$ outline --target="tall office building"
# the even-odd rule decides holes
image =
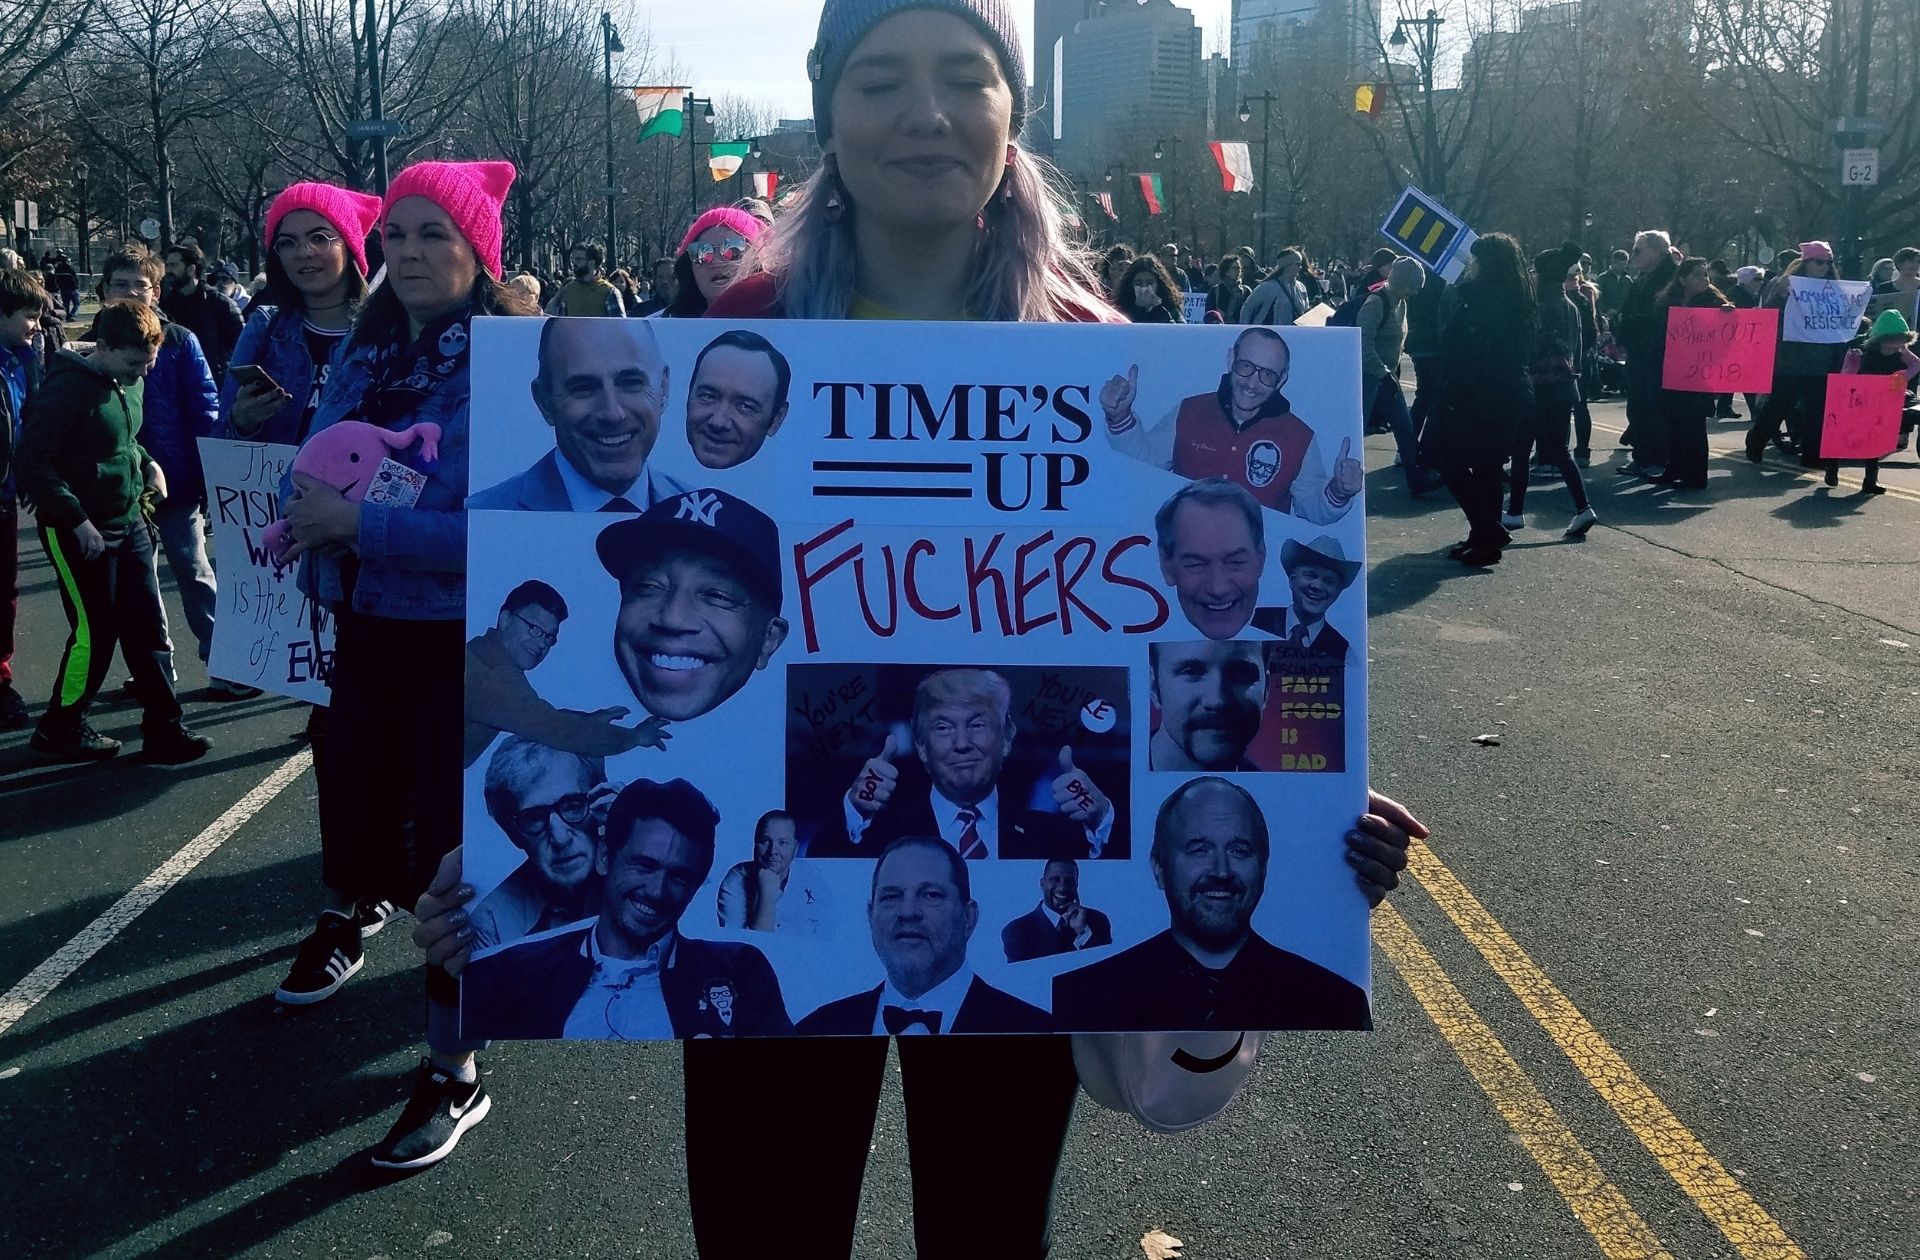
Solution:
[[[1077,24],[1062,38],[1055,150],[1056,160],[1069,168],[1111,161],[1114,134],[1119,129],[1149,143],[1157,133],[1170,132],[1193,117],[1201,102],[1201,32],[1191,12],[1167,0],[1114,3]]]
[[[1034,0],[1034,47],[1028,51],[1035,106],[1029,132],[1030,139],[1044,152],[1051,152],[1055,118],[1053,104],[1059,86],[1056,81],[1056,57],[1062,41],[1078,23],[1101,14],[1105,7],[1103,0]]]
[[[1262,66],[1282,67],[1290,58],[1313,57],[1321,66],[1335,68],[1340,75],[1351,78],[1377,63],[1380,25],[1380,0],[1234,0],[1231,18],[1231,56],[1237,74],[1257,74]]]

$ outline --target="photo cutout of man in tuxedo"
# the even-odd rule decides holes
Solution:
[[[1061,746],[1049,788],[1059,812],[1026,809],[1000,792],[1001,773],[1016,739],[1011,687],[1003,675],[986,669],[958,668],[929,672],[915,688],[911,724],[914,760],[902,759],[891,734],[860,768],[842,801],[842,817],[828,824],[814,842],[822,856],[866,856],[905,835],[941,837],[967,860],[1118,856],[1125,848],[1118,811],[1086,771],[1074,766],[1071,747]]]
[[[555,447],[523,472],[468,497],[468,509],[638,513],[687,488],[648,463],[657,438],[670,374],[650,325],[644,321],[582,317],[546,319],[540,329],[537,371],[530,385],[533,403],[554,434]]]
[[[1370,1007],[1365,990],[1332,971],[1270,943],[1253,930],[1252,919],[1265,891],[1270,851],[1268,825],[1257,803],[1245,789],[1223,777],[1207,776],[1189,780],[1169,796],[1157,813],[1151,859],[1155,882],[1165,895],[1171,920],[1168,930],[1111,957],[1053,979],[1053,1016],[1061,1030],[1082,1032],[1329,1029],[1371,1029]]]
[[[907,836],[891,842],[875,864],[868,911],[871,940],[887,977],[880,986],[827,1004],[802,1019],[797,1028],[802,1035],[934,1035],[946,1033],[1017,1033],[1049,1031],[1046,1013],[990,985],[976,975],[967,960],[968,943],[978,923],[979,909],[972,897],[968,865],[947,841],[934,837]]]
[[[719,814],[705,795],[683,778],[661,783],[640,778],[621,789],[610,805],[595,868],[602,885],[596,919],[575,928],[476,957],[463,974],[462,1028],[473,1037],[657,1040],[712,1034],[710,987],[723,978],[734,996],[727,1026],[737,1036],[787,1036],[792,1030],[777,978],[764,955],[751,945],[698,940],[680,934],[680,920],[713,866]]]
[[[1001,936],[1004,953],[1009,963],[1107,946],[1112,943],[1111,924],[1103,912],[1083,906],[1079,898],[1079,868],[1075,860],[1063,858],[1046,861],[1040,879],[1041,900],[1034,909],[1004,925]]]

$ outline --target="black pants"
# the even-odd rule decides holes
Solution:
[[[38,534],[54,568],[70,628],[47,711],[40,720],[41,729],[54,736],[76,733],[103,684],[117,644],[131,674],[135,694],[144,711],[142,730],[150,731],[179,721],[182,711],[168,673],[166,628],[155,564],[153,535],[144,521],[136,521],[124,538],[112,542],[98,558],[86,560],[72,531],[38,526]]]
[[[1514,451],[1509,480],[1509,512],[1514,515],[1522,514],[1529,480],[1530,462],[1536,452],[1539,459],[1553,465],[1562,477],[1572,497],[1576,511],[1584,511],[1588,506],[1588,499],[1580,471],[1567,447],[1569,420],[1577,394],[1570,389],[1555,397],[1545,397],[1550,391],[1542,389],[1542,401],[1536,402],[1531,424],[1521,428],[1521,438]]]
[[[1707,481],[1709,448],[1707,428],[1711,396],[1663,390],[1667,397],[1666,412],[1670,452],[1666,474],[1671,481],[1688,486],[1701,486]]]
[[[1790,439],[1797,448],[1803,463],[1816,464],[1824,416],[1826,377],[1783,373],[1776,377],[1765,407],[1757,413],[1746,439],[1749,451],[1762,451],[1780,434],[1783,423]]]
[[[887,1051],[886,1037],[756,1041],[699,1040],[683,1042],[688,1190],[697,1247],[702,1260],[759,1260],[800,1255],[821,1260],[849,1256]],[[918,1260],[958,1260],[990,1254],[998,1260],[1038,1260],[1049,1252],[1053,1187],[1078,1085],[1066,1036],[900,1038]]]
[[[1502,467],[1499,461],[1489,458],[1477,462],[1442,458],[1436,463],[1448,489],[1467,518],[1469,527],[1468,542],[1476,546],[1504,547],[1511,537],[1500,523],[1502,494]]]
[[[1668,458],[1668,426],[1661,405],[1661,385],[1658,371],[1652,363],[1643,359],[1637,368],[1630,358],[1627,375],[1627,408],[1630,443],[1634,460],[1642,466],[1663,466]]]
[[[324,882],[330,888],[358,899],[385,898],[409,910],[424,891],[441,859],[461,842],[464,633],[458,621],[404,621],[342,610],[337,613],[330,705],[325,722],[325,772],[317,777]]]
[[[1577,390],[1572,415],[1574,435],[1574,454],[1582,457],[1589,456],[1591,448],[1592,420],[1588,402],[1588,386],[1583,380],[1576,382]]]

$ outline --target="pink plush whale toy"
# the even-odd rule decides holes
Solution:
[[[384,459],[419,442],[423,461],[430,464],[436,461],[441,432],[440,426],[430,422],[416,424],[399,431],[389,431],[364,422],[345,421],[322,430],[301,447],[292,464],[292,470],[339,490],[349,502],[361,502]],[[276,563],[281,563],[292,544],[291,526],[283,518],[267,526],[262,538]]]

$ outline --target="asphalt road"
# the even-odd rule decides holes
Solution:
[[[1293,1037],[1270,1046],[1245,1097],[1221,1122],[1171,1139],[1083,1103],[1062,1171],[1056,1255],[1121,1260],[1162,1229],[1198,1260],[1605,1257],[1887,1260],[1915,1254],[1919,1004],[1915,988],[1920,816],[1920,474],[1909,452],[1884,478],[1897,492],[1870,501],[1786,470],[1717,457],[1707,492],[1658,491],[1591,469],[1602,524],[1583,545],[1559,541],[1570,501],[1536,482],[1531,528],[1497,570],[1469,573],[1440,555],[1463,531],[1450,504],[1408,501],[1381,438],[1369,441],[1375,783],[1413,803],[1436,830],[1423,870],[1376,920],[1376,1035]],[[680,1148],[677,1052],[671,1047],[500,1045],[483,1060],[496,1108],[445,1165],[412,1178],[377,1177],[362,1161],[405,1095],[421,994],[404,927],[371,941],[368,967],[333,1001],[294,1012],[268,998],[311,914],[319,870],[311,774],[303,774],[0,1038],[0,1256],[691,1256]],[[0,737],[0,993],[22,979],[298,750],[299,711],[273,698],[219,705],[189,693],[189,718],[219,741],[211,759],[189,768],[49,767],[30,756],[23,734]],[[874,1143],[858,1255],[912,1254],[897,1090]],[[50,573],[27,537],[20,673],[37,699],[65,631]],[[101,714],[108,733],[128,735],[138,716],[117,700]],[[979,1255],[998,1255],[992,1204],[981,1205]],[[742,1210],[767,1169],[742,1153]]]

